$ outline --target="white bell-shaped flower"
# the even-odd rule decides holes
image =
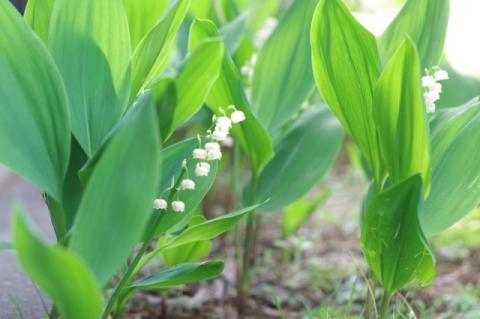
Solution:
[[[194,190],[195,188],[195,182],[193,180],[189,179],[185,179],[181,181],[180,185],[180,189],[183,190]]]
[[[166,210],[168,206],[168,204],[166,200],[159,198],[157,199],[155,199],[153,203],[153,208],[159,210]]]
[[[245,120],[246,118],[244,112],[237,110],[231,114],[231,118],[232,122],[236,124],[241,122]]]
[[[185,203],[181,201],[173,201],[172,204],[172,210],[175,212],[184,212],[185,210]]]
[[[196,176],[200,177],[204,177],[209,175],[210,171],[210,164],[206,162],[200,162],[196,164],[195,172]]]
[[[205,159],[207,155],[207,151],[204,149],[198,148],[193,150],[193,159],[199,160],[203,160]]]

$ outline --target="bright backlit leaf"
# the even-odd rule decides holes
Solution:
[[[180,285],[187,284],[210,279],[219,276],[223,271],[224,265],[223,261],[209,261],[201,263],[190,263],[182,264],[163,270],[132,284],[130,288],[134,290],[150,290],[163,289]]]
[[[141,90],[147,88],[161,75],[168,65],[175,37],[178,30],[188,11],[190,0],[174,0],[155,26],[148,32],[135,49],[132,59],[132,71],[131,96],[132,101]]]
[[[414,43],[407,37],[401,47],[386,65],[383,73],[378,81],[374,95],[374,117],[379,136],[383,158],[392,182],[396,183],[416,174],[421,174],[424,181],[424,185],[427,191],[430,187],[430,151],[427,120],[420,82],[421,74],[419,57]]]
[[[169,1],[167,0],[124,0],[124,4],[128,20],[132,47],[135,48],[142,39],[154,26],[168,7]]]
[[[25,20],[27,23],[43,41],[44,43],[48,43],[48,36],[50,23],[50,19],[54,3],[55,0],[29,0],[26,6],[24,16]]]
[[[402,43],[406,34],[412,39],[418,49],[420,57],[422,69],[438,65],[440,59],[443,52],[444,45],[449,16],[449,0],[408,0],[400,12],[384,33],[379,40],[379,50],[383,61],[386,63]]]
[[[314,82],[311,63],[310,31],[311,21],[317,0],[305,0],[303,1],[295,1],[288,10],[273,33],[261,49],[255,69],[252,88],[252,108],[260,121],[270,132],[279,128],[297,112],[314,88]]]
[[[351,135],[370,164],[372,168],[375,180],[378,186],[383,179],[383,171],[378,140],[373,117],[373,94],[375,85],[380,73],[380,62],[375,37],[357,22],[341,0],[321,0],[318,5],[313,18],[311,34],[312,56],[313,71],[316,83],[324,99],[337,116],[342,124]]]
[[[435,275],[435,258],[420,225],[419,216],[423,208],[422,181],[420,175],[416,175],[392,186],[374,196],[369,205],[363,220],[361,236],[362,251],[370,268],[386,290],[391,294],[412,283],[429,284]]]

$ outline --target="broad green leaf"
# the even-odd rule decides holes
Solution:
[[[15,246],[20,266],[49,297],[54,303],[58,311],[63,318],[74,319],[85,319],[100,318],[103,306],[103,300],[101,291],[92,273],[83,260],[73,253],[60,246],[50,246],[39,238],[18,208],[15,208],[13,218],[13,227]]]
[[[178,91],[173,78],[164,78],[159,81],[152,89],[154,101],[156,106],[157,112],[158,124],[160,131],[160,135],[164,143],[167,140],[172,130],[173,118],[177,104],[178,96]]]
[[[428,126],[421,88],[420,79],[420,61],[415,44],[407,37],[400,48],[386,65],[383,73],[379,79],[374,94],[374,119],[378,132],[383,157],[392,182],[396,183],[416,174],[421,174],[424,182],[424,187],[428,191],[430,187],[430,151]]]
[[[72,117],[72,131],[86,153],[89,157],[93,156],[103,143],[105,138],[124,112],[128,98],[128,90],[130,79],[130,41],[128,33],[128,24],[122,0],[84,0],[80,1],[64,0],[56,0],[52,13],[49,37],[49,47],[63,77],[69,98]]]
[[[381,159],[378,141],[373,118],[373,94],[375,85],[380,73],[380,62],[375,37],[356,21],[341,0],[321,0],[318,5],[313,18],[311,34],[312,56],[313,71],[316,83],[322,96],[329,106],[335,113],[342,124],[351,135],[370,164],[377,186],[382,182],[384,174]]]
[[[340,150],[343,139],[343,129],[331,111],[323,107],[306,111],[275,148],[275,155],[265,168],[259,178],[257,189],[257,200],[262,201],[269,199],[271,200],[258,210],[264,212],[273,212],[289,205],[305,195],[325,174],[333,164]],[[249,198],[248,194],[245,198]]]
[[[315,87],[312,71],[310,37],[311,21],[317,0],[305,0],[303,1],[295,1],[290,7],[276,28],[259,53],[254,75],[252,89],[252,107],[258,119],[270,132],[276,130],[287,122],[294,114],[298,112],[302,104]]]
[[[128,20],[132,47],[135,48],[145,35],[151,30],[168,7],[169,0],[124,0],[124,4]]]
[[[183,263],[196,261],[209,255],[211,250],[212,244],[210,240],[194,242],[179,246],[174,248],[162,250],[161,254],[163,260],[167,266],[174,266]]]
[[[310,200],[306,197],[300,199],[286,208],[281,222],[283,236],[286,237],[295,233],[315,211],[318,207],[324,203],[331,196],[331,191],[327,190],[318,195],[314,199]]]
[[[112,137],[95,166],[86,186],[85,191],[76,218],[70,242],[70,249],[81,255],[87,262],[94,272],[97,279],[103,286],[125,261],[136,243],[140,240],[145,226],[152,211],[152,203],[155,196],[160,174],[160,159],[158,130],[155,110],[148,95],[142,103],[138,104],[129,112],[133,112]]]
[[[164,215],[156,232],[157,234],[161,234],[169,230],[184,220],[189,220],[195,212],[195,208],[200,204],[212,186],[215,180],[217,172],[217,162],[210,162],[211,170],[209,175],[205,177],[196,177],[195,172],[196,160],[190,160],[188,166],[188,174],[183,177],[195,180],[195,191],[179,192],[179,199],[185,203],[185,212],[180,214],[172,211],[170,206],[166,212],[160,213]],[[197,147],[198,143],[197,139],[193,138],[170,146],[162,150],[162,178],[160,186],[157,190],[158,197],[167,199],[168,195],[168,189],[171,185],[172,177],[178,178],[180,174],[182,166],[182,160],[191,158],[193,150]]]
[[[224,265],[223,261],[208,261],[201,263],[191,263],[181,264],[164,270],[154,274],[142,280],[135,282],[129,287],[134,290],[150,290],[163,289],[196,282],[215,278],[223,272]]]
[[[424,212],[421,216],[422,227],[429,236],[442,231],[451,226],[480,204],[480,105],[477,99],[463,107],[443,110],[439,112],[437,122],[444,116],[446,121],[438,124],[438,128],[434,129],[432,136],[432,187],[430,195],[426,202]]]
[[[225,54],[219,78],[214,85],[206,102],[215,114],[221,114],[219,110],[220,107],[226,108],[230,105],[234,105],[246,114],[246,120],[233,127],[232,134],[245,151],[250,160],[254,174],[259,174],[265,165],[273,155],[273,148],[272,143],[266,131],[254,116],[250,108],[242,86],[241,79],[238,70],[229,56]],[[190,50],[194,49],[209,39],[219,37],[218,31],[213,23],[207,20],[195,20],[192,25],[190,32]]]
[[[0,241],[0,251],[5,250],[9,250],[14,249],[14,245],[11,243],[3,241]]]
[[[15,9],[8,1],[2,0],[0,4],[0,135],[0,161],[18,174],[26,178],[57,199],[62,199],[62,186],[67,168],[70,149],[70,123],[67,98],[61,78],[53,60],[41,40],[35,35]]]
[[[48,207],[53,227],[58,241],[63,241],[67,239],[66,237],[73,224],[83,192],[83,186],[78,174],[82,167],[86,163],[87,158],[81,147],[73,136],[72,139],[70,157],[67,173],[63,185],[63,195],[61,201],[58,201],[46,193],[45,200]]]
[[[50,19],[54,3],[55,0],[29,0],[26,6],[24,16],[25,20],[27,23],[43,41],[44,43],[48,43],[48,35],[50,23]]]
[[[177,89],[177,103],[174,114],[172,129],[173,129],[184,123],[200,110],[218,77],[220,70],[224,54],[223,48],[223,44],[219,38],[218,40],[207,41],[195,48],[186,61],[180,71],[178,76],[175,81]]]
[[[385,63],[391,58],[402,43],[406,34],[410,36],[418,49],[420,57],[422,69],[432,67],[438,64],[442,54],[445,40],[449,16],[449,0],[408,0],[400,12],[384,33],[379,40],[379,49],[382,59]]]
[[[184,19],[190,5],[190,0],[174,0],[155,26],[150,30],[140,42],[133,53],[132,62],[132,79],[130,96],[132,101],[141,90],[149,87],[163,72],[167,67],[176,34],[181,24]]]
[[[250,4],[250,8],[251,14],[248,21],[248,26],[250,30],[254,32],[259,30],[265,25],[265,21],[270,17],[275,15],[278,10],[280,6],[280,0],[266,0],[260,1],[252,0]]]
[[[188,228],[163,246],[163,249],[178,247],[189,243],[213,239],[231,228],[248,213],[260,207],[263,204],[259,204],[250,206],[229,214],[218,217]]]
[[[429,284],[435,275],[435,259],[427,240],[422,230],[418,217],[423,208],[422,181],[420,175],[416,175],[396,184],[374,196],[367,210],[362,224],[361,237],[362,250],[370,268],[386,290],[391,294],[412,283]]]

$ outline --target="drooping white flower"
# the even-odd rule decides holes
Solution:
[[[166,210],[168,206],[168,204],[166,200],[159,198],[157,199],[155,199],[153,203],[153,208],[159,210]]]
[[[435,103],[430,101],[426,101],[426,112],[429,113],[434,113],[436,111],[436,107]]]
[[[198,148],[193,150],[193,159],[199,160],[203,160],[205,159],[207,155],[207,151],[204,149]]]
[[[443,70],[438,68],[434,68],[435,72],[433,76],[429,75],[422,77],[422,86],[427,90],[424,94],[425,105],[427,113],[431,113],[435,112],[436,108],[435,102],[437,102],[440,98],[440,94],[442,91],[442,84],[437,81],[447,80],[449,77],[447,72]]]
[[[181,181],[180,188],[182,190],[194,190],[195,188],[195,182],[193,180],[189,179],[185,179]]]
[[[278,24],[278,20],[277,19],[273,17],[269,17],[265,22],[264,26],[259,30],[255,36],[254,40],[257,48],[260,48],[270,36]]]
[[[229,133],[228,131],[216,130],[215,129],[211,136],[215,141],[219,141],[219,142],[223,141],[228,137]]]
[[[222,146],[227,147],[232,147],[234,144],[234,139],[232,137],[228,136],[223,142],[222,140]]]
[[[206,162],[200,162],[196,164],[195,172],[196,176],[201,177],[203,177],[208,176],[208,175],[210,171],[210,164]]]
[[[439,69],[435,72],[434,77],[436,81],[448,80],[449,78],[448,72],[444,70],[440,69]]]
[[[184,212],[185,210],[185,203],[181,201],[173,201],[172,204],[172,208],[174,212]]]
[[[232,122],[231,119],[225,116],[221,116],[216,119],[215,130],[225,131],[228,132],[232,126]]]
[[[428,88],[433,85],[436,81],[434,77],[429,75],[427,76],[423,76],[422,79],[422,87],[427,88]]]
[[[206,160],[210,160],[208,161],[215,160],[220,160],[222,158],[222,154],[221,151],[217,150],[213,150],[211,151],[207,151],[207,153]]]
[[[231,114],[231,118],[232,122],[236,124],[241,122],[245,120],[246,118],[244,112],[237,110],[236,110]]]
[[[220,144],[216,142],[210,142],[205,144],[205,148],[206,152],[216,151],[220,151],[221,149]]]
[[[440,98],[439,92],[435,91],[431,91],[424,93],[424,97],[427,102],[433,102],[433,103],[439,100]]]

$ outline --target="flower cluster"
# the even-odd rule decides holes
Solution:
[[[427,90],[424,94],[425,103],[426,105],[426,109],[427,113],[435,112],[436,108],[435,104],[440,98],[440,94],[442,91],[442,84],[438,83],[440,81],[449,79],[448,73],[446,71],[436,67],[434,71],[433,75],[428,74],[428,71],[426,76],[422,77],[422,86]]]
[[[207,135],[206,137],[209,141],[202,146],[202,137],[198,135],[198,147],[192,151],[192,159],[197,161],[195,168],[195,175],[198,177],[205,177],[209,175],[211,169],[209,161],[216,161],[222,159],[221,147],[219,142],[230,145],[233,141],[230,135],[230,130],[234,124],[240,123],[246,119],[245,114],[241,111],[231,104],[226,111],[220,108],[222,115],[218,117],[214,115],[213,120],[212,130],[207,130]],[[171,207],[174,212],[185,212],[185,203],[178,199],[178,191],[184,191],[195,190],[195,182],[188,178],[188,161],[186,158],[181,165],[187,174],[187,178],[181,180],[176,189],[177,193],[177,200],[171,202]],[[168,207],[168,202],[164,199],[158,198],[153,201],[153,208],[157,210],[162,210],[166,211]],[[172,190],[177,184],[173,177],[172,185],[168,190]]]
[[[256,47],[259,48],[263,45],[270,36],[277,26],[278,24],[278,20],[274,17],[269,17],[265,22],[263,26],[257,33],[254,40]]]
[[[254,71],[257,61],[257,56],[256,54],[252,54],[251,58],[241,67],[241,74],[246,78],[248,82],[251,82],[253,78]]]

